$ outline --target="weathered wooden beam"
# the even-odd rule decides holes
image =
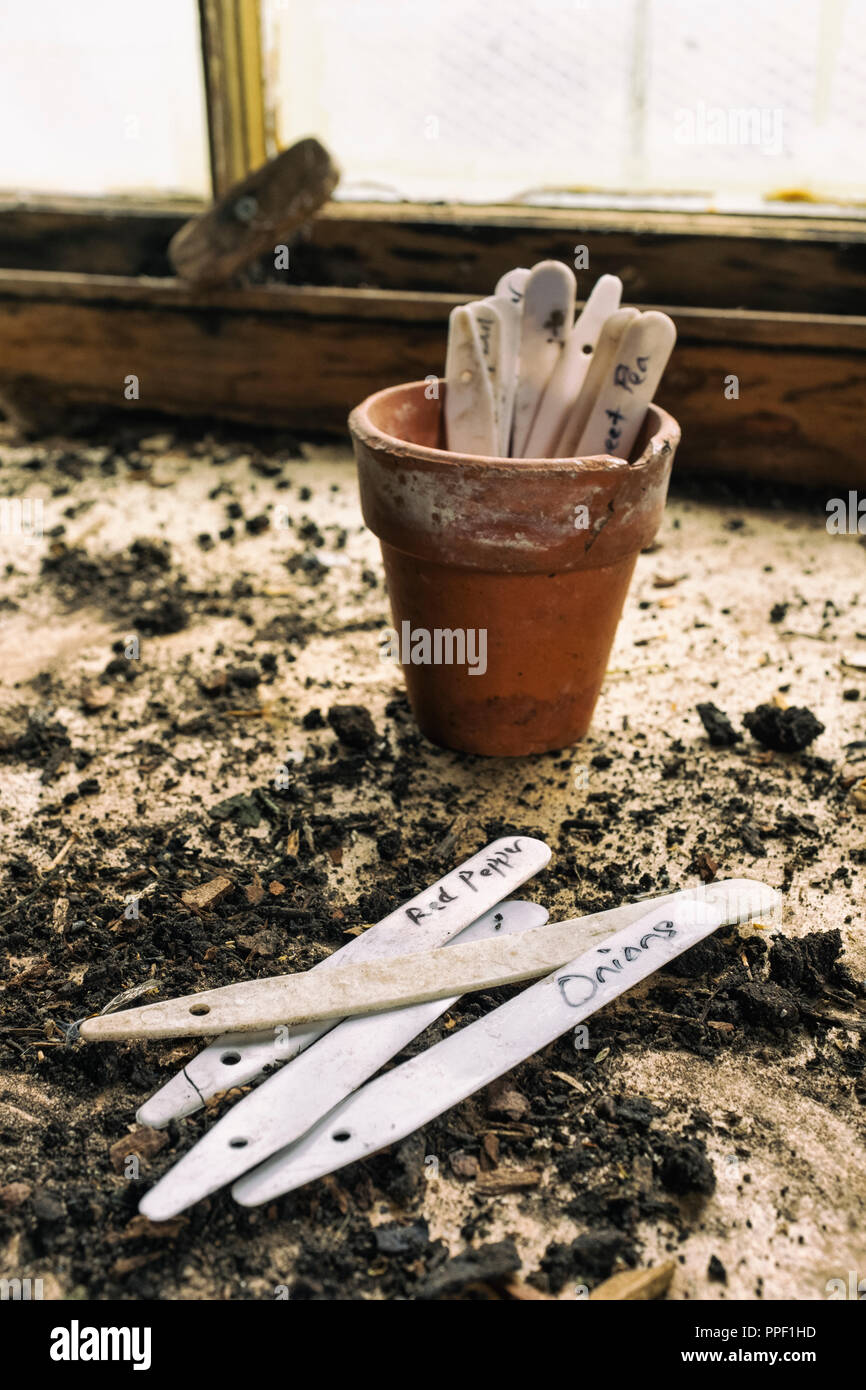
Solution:
[[[626,301],[665,303],[701,308],[746,308],[755,311],[866,315],[866,219],[666,212],[641,213],[583,209],[334,203],[319,217],[309,240],[297,246],[293,259],[295,283],[444,291],[473,296],[489,294],[500,275],[513,267],[551,258],[573,263],[577,245],[589,248],[589,276],[578,273],[580,291],[604,272],[620,276]]]
[[[488,294],[499,275],[514,266],[552,257],[572,261],[575,244],[589,246],[591,278],[606,272],[621,275],[628,300],[770,312],[866,314],[866,219],[661,212],[625,213],[605,210],[336,202],[322,208],[305,239],[292,247],[291,274],[280,273],[280,284],[437,291],[472,296]],[[171,237],[200,205],[153,202],[143,207],[81,199],[19,201],[0,198],[0,267],[100,274],[171,275],[167,252]]]
[[[78,274],[97,273],[120,276],[172,276],[167,249],[172,237],[189,218],[205,208],[205,202],[194,200],[162,200],[142,204],[96,199],[19,199],[8,196],[0,198],[0,267],[9,270],[34,270]]]
[[[170,280],[138,281],[117,277],[21,274],[0,271],[0,394],[24,393],[44,400],[225,418],[278,426],[343,429],[348,410],[370,392],[386,385],[442,373],[448,312],[460,298],[451,294],[269,287],[202,293]],[[863,397],[866,384],[866,318],[702,310],[661,305],[675,319],[680,337],[665,379],[660,401],[680,422],[684,434],[676,466],[685,469],[723,471],[829,487],[866,486],[866,457],[862,451]],[[126,400],[124,383],[131,374],[139,379],[138,399]],[[730,377],[737,377],[738,397],[732,399]]]

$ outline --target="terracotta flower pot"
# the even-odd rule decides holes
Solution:
[[[630,464],[611,458],[533,460],[487,459],[443,449],[444,382],[439,382],[439,399],[428,399],[430,387],[418,381],[376,392],[352,412],[349,421],[359,473],[362,510],[367,525],[380,540],[396,634],[401,638],[404,675],[414,715],[423,733],[437,744],[483,755],[522,755],[566,747],[584,736],[592,717],[637,555],[655,536],[663,511],[679,428],[671,416],[652,405]],[[486,632],[486,667],[482,672],[480,632]],[[461,665],[460,633],[467,644]]]

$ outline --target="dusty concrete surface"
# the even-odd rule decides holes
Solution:
[[[42,1276],[54,1297],[269,1298],[283,1285],[297,1298],[428,1297],[448,1255],[513,1237],[524,1281],[566,1300],[623,1265],[677,1261],[670,1298],[823,1299],[830,1278],[864,1277],[864,1141],[863,922],[866,814],[856,806],[856,775],[866,773],[866,552],[856,536],[828,536],[822,497],[781,505],[687,492],[671,498],[657,548],[640,558],[591,736],[577,748],[537,759],[487,761],[436,750],[414,732],[396,669],[379,661],[379,635],[388,618],[375,540],[362,528],[349,449],[287,440],[183,439],[160,424],[77,441],[0,442],[4,496],[43,500],[43,539],[3,534],[0,731],[3,989],[0,995],[0,1273]],[[135,1218],[136,1197],[210,1122],[199,1116],[172,1127],[136,1181],[115,1170],[108,1151],[134,1127],[134,1110],[193,1049],[185,1045],[66,1046],[61,1029],[123,989],[153,977],[168,994],[308,965],[503,830],[543,836],[555,851],[552,867],[525,890],[559,917],[696,882],[701,874],[760,876],[786,892],[781,931],[793,937],[839,929],[848,979],[830,972],[796,992],[797,1026],[742,1003],[767,971],[764,944],[776,927],[728,938],[711,970],[653,980],[591,1022],[586,1052],[565,1039],[511,1077],[517,1099],[478,1098],[451,1112],[393,1159],[376,1159],[259,1212],[239,1213],[224,1193],[165,1231]],[[740,727],[743,713],[774,699],[811,709],[826,729],[803,754],[770,754],[747,734],[731,747],[710,747],[694,706],[712,700]],[[369,709],[376,741],[361,751],[341,745],[326,720],[333,704]],[[224,871],[236,890],[212,915],[183,913],[179,894]],[[678,1142],[697,1147],[708,1181],[677,1183],[664,1168]],[[530,1172],[528,1191],[484,1196],[478,1175]],[[251,790],[271,787],[283,767],[291,790],[243,816]],[[376,1227],[403,1224],[404,1253],[381,1249]],[[452,1010],[434,1037],[504,995]],[[139,540],[169,544],[170,550],[129,549]],[[123,916],[135,896],[141,917]]]

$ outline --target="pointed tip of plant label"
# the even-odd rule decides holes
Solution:
[[[181,1201],[167,1201],[164,1194],[160,1192],[160,1183],[143,1196],[138,1207],[139,1213],[151,1221],[156,1223],[168,1221],[180,1214],[185,1208],[186,1204]]]
[[[136,1113],[137,1122],[142,1125],[157,1129],[165,1127],[174,1119],[182,1118],[201,1108],[203,1101],[201,1094],[182,1071],[174,1077],[139,1108]]]
[[[762,881],[746,878],[734,878],[707,885],[701,894],[704,900],[724,907],[727,922],[732,925],[748,922],[751,918],[767,916],[777,917],[783,900],[782,893]]]
[[[245,1180],[241,1179],[232,1186],[231,1191],[232,1198],[236,1203],[244,1207],[251,1208],[261,1204],[268,1199],[267,1195],[259,1196],[256,1194],[255,1190],[251,1191],[245,1184]]]

